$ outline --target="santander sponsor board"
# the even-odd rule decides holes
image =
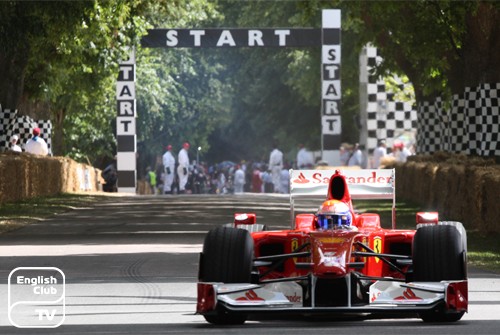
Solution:
[[[363,169],[361,170],[341,170],[349,187],[350,195],[389,194],[393,193],[395,173],[395,169]],[[333,170],[293,170],[290,178],[292,194],[300,194],[321,195],[326,194],[330,178],[336,172]]]

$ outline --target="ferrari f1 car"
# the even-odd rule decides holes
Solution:
[[[460,320],[468,308],[468,290],[466,252],[466,232],[460,222],[439,221],[437,212],[420,212],[416,214],[416,230],[404,230],[395,228],[395,170],[346,170],[342,171],[314,170],[291,171],[291,230],[267,231],[263,225],[257,224],[255,213],[236,213],[232,224],[211,229],[206,236],[200,257],[197,305],[197,312],[212,324],[242,324],[250,316],[262,314],[268,318],[271,313],[309,315],[369,315],[384,317],[402,316],[419,317],[425,321],[448,322]],[[378,214],[355,213],[351,199],[392,199],[392,229],[382,228]],[[323,195],[323,201],[317,213],[295,215],[294,204],[299,197]]]

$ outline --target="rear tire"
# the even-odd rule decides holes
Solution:
[[[240,283],[250,283],[253,258],[253,251],[254,247],[253,240],[248,231],[241,229],[225,227],[219,227],[209,231],[205,238],[202,255],[200,263],[199,276],[200,281],[205,282]],[[247,315],[239,315],[232,314],[224,309],[219,307],[214,315],[204,315],[205,319],[210,323],[215,324],[242,324],[246,321]]]
[[[419,228],[415,234],[413,242],[413,281],[418,282],[438,282],[444,280],[462,280],[466,279],[467,270],[466,259],[466,240],[465,231],[460,223],[453,222],[444,224],[426,226]],[[452,322],[460,320],[465,312],[448,312],[441,308],[437,310],[418,314],[426,322]]]

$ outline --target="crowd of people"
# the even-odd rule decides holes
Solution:
[[[395,141],[392,148],[388,148],[385,140],[380,140],[376,149],[375,149],[371,158],[368,157],[362,147],[357,143],[353,145],[344,142],[340,147],[340,160],[342,166],[357,166],[361,168],[369,168],[376,169],[380,168],[384,161],[385,160],[394,160],[398,162],[406,162],[408,157],[416,153],[413,146],[408,147],[401,141]]]
[[[289,193],[289,168],[302,169],[312,169],[318,165],[312,152],[308,150],[301,143],[294,162],[285,162],[283,153],[275,142],[269,156],[269,161],[242,161],[238,163],[227,161],[211,165],[189,160],[189,154],[190,144],[186,141],[176,156],[171,145],[167,145],[162,158],[162,164],[153,171],[149,166],[145,178],[153,194],[238,194],[246,192],[261,193]],[[359,144],[352,145],[343,144],[340,149],[341,166],[358,166],[362,168],[379,168],[384,159],[394,159],[398,161],[405,162],[408,156],[414,154],[400,142],[396,142],[389,151],[385,141],[381,139],[370,160],[364,152]]]
[[[208,166],[207,164],[189,160],[190,143],[185,142],[177,155],[174,154],[172,145],[168,144],[162,157],[162,164],[154,170],[148,167],[146,171],[145,179],[152,194],[234,194],[238,194],[246,192],[263,193],[289,193],[289,170],[292,166],[284,162],[283,154],[275,144],[267,162],[250,162],[244,161],[237,163],[226,161]]]

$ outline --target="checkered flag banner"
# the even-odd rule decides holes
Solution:
[[[375,47],[369,45],[364,48],[365,59],[360,65],[360,80],[361,86],[366,85],[367,94],[366,115],[367,149],[370,154],[376,148],[378,140],[385,139],[390,146],[401,134],[407,132],[416,133],[416,153],[430,154],[439,151],[462,153],[483,156],[500,156],[500,113],[499,109],[500,93],[500,83],[490,84],[483,84],[475,88],[469,87],[462,94],[453,96],[449,104],[445,104],[439,96],[433,101],[419,102],[418,107],[411,103],[398,101],[394,97],[393,92],[389,92],[383,79],[373,75],[374,67],[382,62],[382,58]]]
[[[418,106],[418,116],[417,153],[432,153],[438,151],[443,151],[488,157],[493,156],[500,156],[500,112],[499,107],[500,83],[494,84],[483,84],[475,88],[467,88],[462,95],[453,95],[451,103],[451,108],[446,111],[439,97],[433,103],[425,102]]]
[[[365,79],[359,79],[366,82],[367,95],[366,114],[366,124],[367,134],[366,147],[371,155],[377,146],[379,140],[383,139],[387,141],[389,146],[401,136],[408,133],[415,134],[417,127],[417,111],[414,101],[400,101],[395,98],[395,93],[387,88],[383,78],[375,76],[373,72],[375,67],[382,62],[382,58],[378,53],[377,48],[368,45],[365,49],[366,55],[366,64],[360,64],[366,66],[366,72]],[[399,78],[395,77],[393,79],[399,82],[398,87],[399,91],[404,91],[406,86],[411,85],[411,83],[403,83]]]

